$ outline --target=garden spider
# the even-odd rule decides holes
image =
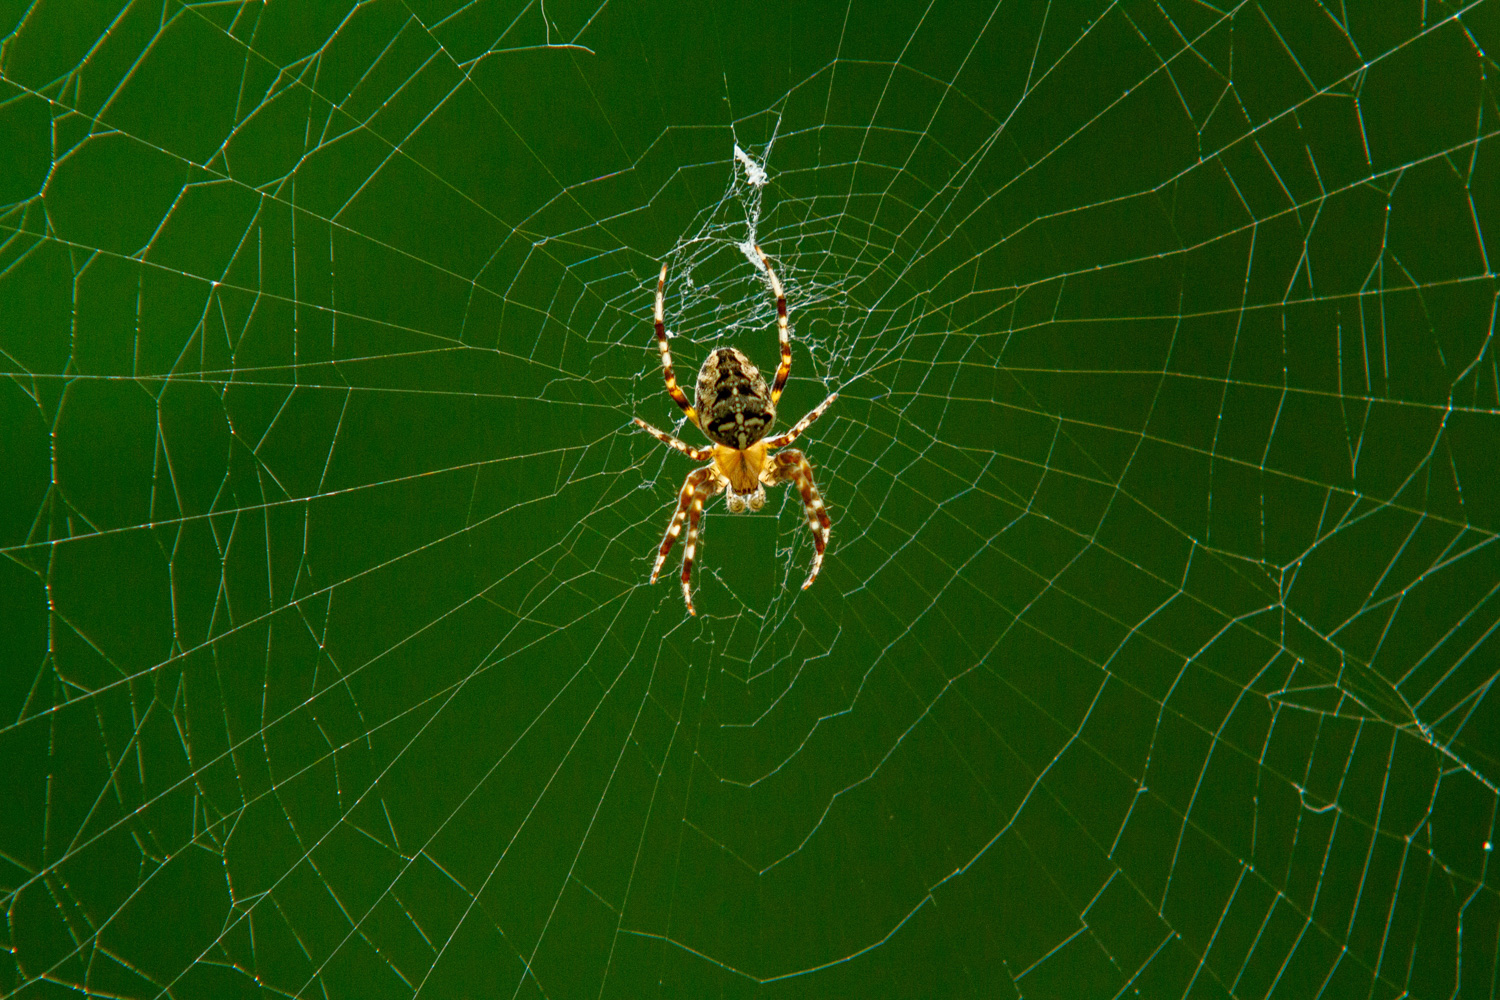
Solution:
[[[799,489],[816,550],[804,589],[812,585],[820,569],[832,523],[813,480],[812,467],[798,449],[770,453],[788,446],[838,398],[834,392],[786,433],[766,438],[775,420],[775,409],[790,372],[792,356],[784,291],[765,253],[755,246],[775,294],[781,357],[773,385],[769,389],[755,365],[739,350],[721,347],[711,352],[698,373],[695,409],[675,380],[664,320],[664,298],[667,264],[662,265],[655,300],[655,328],[668,393],[687,416],[715,443],[709,447],[695,447],[634,417],[634,423],[664,443],[697,461],[712,461],[686,475],[674,515],[653,565],[651,580],[654,584],[686,518],[688,526],[681,579],[687,610],[696,616],[689,584],[704,503],[724,489],[729,512],[759,511],[765,503],[765,486],[791,480]]]

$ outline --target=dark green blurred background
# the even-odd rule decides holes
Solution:
[[[1500,759],[1500,345],[1496,345],[1500,3],[1258,1],[1219,10],[1200,3],[653,3],[631,0],[138,3],[2,0],[0,31],[0,994],[28,997],[1495,997],[1500,894],[1494,852]],[[759,517],[708,510],[693,619],[674,580],[646,583],[688,461],[631,428],[631,416],[674,427],[649,326],[656,269],[671,264],[668,311],[682,380],[721,342],[774,365],[773,303],[738,244],[754,237],[787,285],[798,355],[781,413],[793,421],[834,388],[842,398],[803,440],[835,519],[824,575],[800,592],[812,550],[795,495],[779,489]],[[770,177],[750,184],[737,145]]]

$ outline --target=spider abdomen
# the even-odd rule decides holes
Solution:
[[[732,348],[718,348],[711,353],[700,370],[696,388],[696,408],[704,433],[715,442],[739,450],[747,449],[766,435],[774,424],[775,408],[768,386],[755,365],[739,350]]]

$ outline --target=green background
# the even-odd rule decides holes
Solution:
[[[3,1],[0,20],[0,994],[37,997],[1496,996],[1500,902],[1494,856],[1500,757],[1500,345],[1496,345],[1500,3],[1395,2],[843,3],[216,2]],[[823,576],[799,591],[812,552],[796,497],[779,488],[758,517],[707,512],[693,619],[674,580],[646,582],[687,461],[632,428],[631,416],[674,427],[649,326],[655,272],[665,259],[681,379],[719,342],[775,364],[772,301],[738,244],[754,236],[786,282],[798,355],[781,413],[794,420],[834,388],[841,398],[803,440],[835,521]],[[769,171],[764,188],[748,183],[735,144]]]

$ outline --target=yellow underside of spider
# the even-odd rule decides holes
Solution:
[[[713,446],[713,459],[716,469],[734,492],[740,494],[751,493],[761,484],[773,484],[767,469],[768,447],[766,441],[760,441],[743,450],[717,444]]]

